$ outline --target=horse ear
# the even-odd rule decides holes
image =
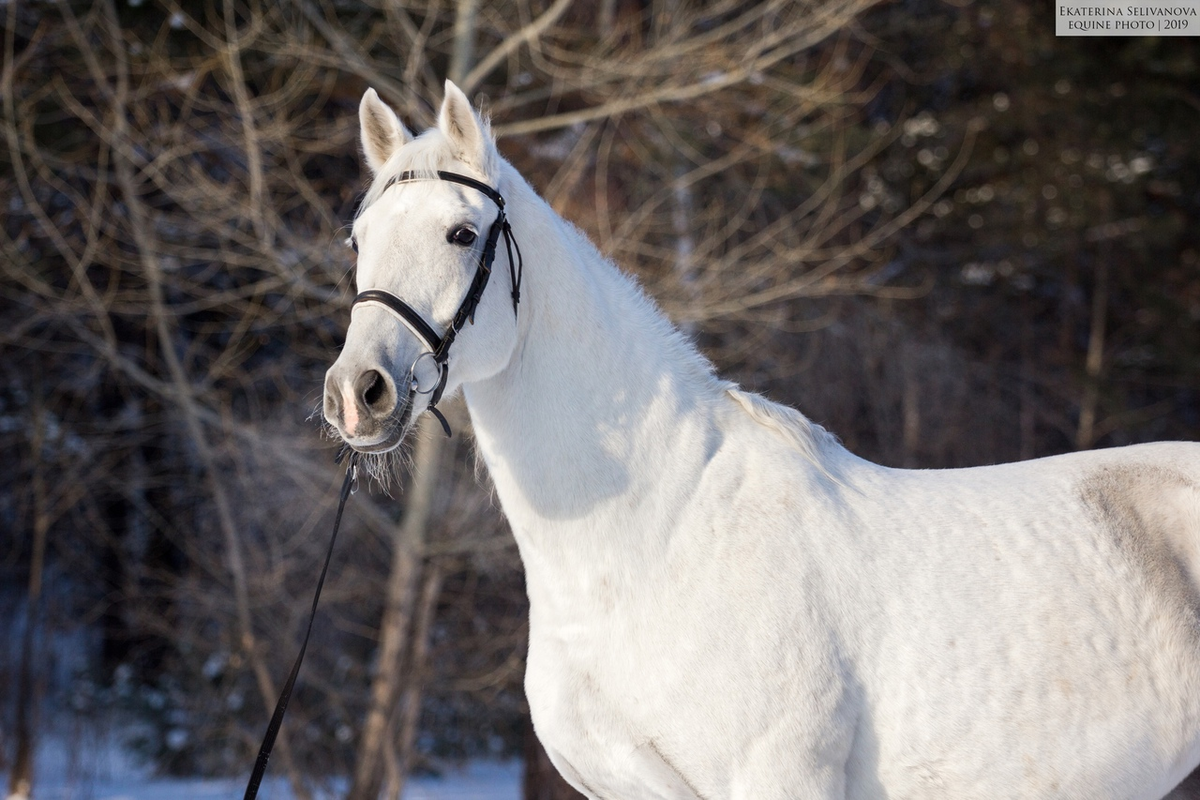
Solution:
[[[363,149],[367,163],[372,172],[377,174],[392,154],[413,138],[392,109],[382,101],[373,88],[368,88],[364,94],[359,106],[360,134]]]
[[[453,146],[459,159],[487,171],[487,149],[490,142],[490,134],[486,132],[486,125],[474,110],[465,94],[453,83],[447,79],[445,86],[445,97],[439,113],[438,126]]]

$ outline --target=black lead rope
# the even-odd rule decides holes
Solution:
[[[273,747],[278,734],[301,666],[312,629],[322,588],[330,563],[345,504],[356,483],[359,452],[351,451],[346,473],[341,490],[332,532],[324,564],[317,583],[305,636],[289,676],[284,686],[265,734],[243,800],[253,800],[257,795]],[[340,463],[349,448],[344,444],[336,459],[336,463]]]

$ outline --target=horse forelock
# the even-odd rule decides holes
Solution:
[[[437,127],[427,130],[411,141],[398,148],[375,176],[363,197],[355,214],[355,219],[378,199],[396,177],[406,172],[436,180],[438,170],[458,169],[459,159],[449,138]],[[469,176],[494,186],[498,175],[498,157],[495,148],[489,119],[480,117],[486,143],[484,165],[470,165]]]

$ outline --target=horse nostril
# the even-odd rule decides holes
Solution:
[[[368,408],[374,407],[386,392],[387,386],[382,374],[375,370],[371,370],[363,377],[371,380],[362,394],[364,402]]]

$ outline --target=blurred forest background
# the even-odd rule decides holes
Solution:
[[[976,465],[1149,440],[1200,439],[1200,40],[1189,38],[1055,39],[1049,0],[97,0],[4,0],[0,178],[0,690],[0,769],[27,778],[30,746],[50,735],[85,744],[112,726],[164,773],[245,774],[301,636],[341,477],[316,419],[322,381],[347,325],[354,264],[344,236],[367,177],[357,152],[357,101],[373,85],[415,130],[430,125],[448,75],[492,115],[502,151],[556,207],[642,282],[728,377],[802,410],[863,456],[889,465],[928,468]],[[476,481],[469,433],[445,442],[426,431],[411,454],[419,470],[386,495],[375,486],[351,499],[301,682],[271,766],[304,798],[333,775],[348,778],[347,797],[398,796],[407,774],[475,757],[528,758],[527,798],[567,796],[541,776],[522,694],[526,604],[517,552],[487,488]],[[469,430],[463,407],[448,407],[456,431]]]

